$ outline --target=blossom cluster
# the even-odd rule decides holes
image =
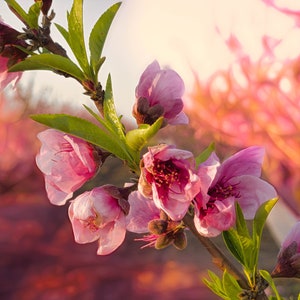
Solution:
[[[138,128],[127,130],[114,108],[111,78],[109,74],[104,90],[98,79],[99,70],[105,59],[101,53],[111,22],[121,3],[116,3],[99,18],[90,34],[88,46],[89,58],[85,45],[82,12],[82,1],[75,0],[67,18],[68,29],[57,26],[74,55],[78,64],[72,61],[63,47],[53,41],[50,35],[50,27],[54,12],[48,15],[52,2],[36,0],[27,13],[14,1],[8,3],[9,8],[26,25],[23,34],[0,21],[0,88],[4,88],[11,82],[18,80],[22,74],[19,70],[50,70],[66,77],[71,77],[80,83],[97,108],[98,114],[85,105],[95,122],[65,114],[51,114],[33,115],[32,119],[52,128],[37,134],[42,146],[36,157],[36,164],[44,175],[46,193],[51,203],[60,206],[69,204],[68,213],[76,242],[81,244],[98,242],[97,255],[109,255],[122,245],[128,231],[142,235],[143,247],[152,246],[159,250],[171,245],[180,250],[187,246],[186,231],[190,230],[203,244],[213,257],[215,264],[224,271],[222,280],[210,272],[211,282],[206,281],[207,286],[222,298],[227,299],[233,295],[239,298],[258,299],[264,295],[267,285],[274,287],[272,277],[300,277],[300,228],[298,222],[283,242],[279,252],[276,266],[271,274],[257,268],[262,233],[267,217],[278,199],[276,189],[262,177],[262,168],[265,151],[264,147],[248,145],[229,157],[220,159],[213,143],[198,155],[165,142],[150,145],[150,141],[160,129],[170,125],[188,124],[189,120],[183,109],[184,82],[177,72],[169,68],[161,68],[157,61],[153,61],[142,74],[135,90],[136,99],[132,111]],[[265,121],[276,117],[272,110],[261,111],[258,104],[265,105],[265,93],[270,92],[279,99],[274,107],[279,108],[288,100],[291,105],[285,108],[281,123],[284,134],[290,135],[291,127],[287,121],[293,116],[292,124],[297,127],[298,111],[294,112],[294,97],[287,99],[280,75],[276,87],[269,77],[274,75],[272,68],[266,68],[265,80],[258,82],[251,77],[253,65],[248,57],[244,55],[237,39],[232,35],[227,42],[240,59],[239,81],[230,70],[228,76],[221,73],[212,78],[205,91],[209,97],[205,97],[201,90],[200,98],[207,98],[212,106],[207,105],[209,113],[203,113],[202,106],[191,114],[192,118],[201,115],[216,130],[221,106],[228,100],[232,109],[218,132],[223,137],[237,129],[242,130],[239,145],[244,145],[249,139],[249,133],[238,110],[238,99],[242,98],[247,118],[250,111],[262,115]],[[122,160],[132,174],[132,179],[124,181],[121,187],[110,184],[100,185],[84,184],[99,175],[99,171],[110,155]],[[209,239],[222,234],[227,248],[242,266],[244,274],[240,273]],[[267,57],[272,56],[275,41],[265,36],[264,40]],[[223,80],[223,90],[213,94],[213,84],[216,79]],[[254,220],[251,235],[245,220]],[[249,90],[257,102],[252,108]],[[264,0],[269,5],[278,9],[272,0]],[[41,27],[38,22],[41,13],[43,21]],[[284,147],[285,153],[289,154],[288,147]]]
[[[111,253],[123,243],[126,230],[144,234],[142,239],[157,248],[162,248],[170,244],[180,249],[186,246],[184,218],[187,213],[193,212],[195,226],[200,234],[207,237],[214,237],[235,225],[235,203],[238,202],[246,218],[251,220],[260,205],[270,199],[274,198],[277,194],[273,186],[261,178],[261,173],[264,151],[263,147],[255,146],[242,150],[222,162],[213,150],[205,161],[197,163],[193,153],[186,150],[178,149],[175,145],[161,144],[149,147],[147,152],[141,157],[138,183],[126,183],[121,189],[111,185],[100,186],[85,192],[72,200],[73,193],[87,181],[96,175],[106,157],[104,152],[85,141],[54,129],[49,129],[39,134],[42,145],[40,152],[37,156],[37,165],[45,176],[46,190],[51,203],[62,206],[70,199],[69,215],[72,225],[76,242],[81,243],[99,241],[98,254],[103,255]],[[138,123],[142,120],[151,124],[160,117],[164,116],[164,125],[187,123],[187,118],[182,110],[183,106],[182,99],[184,84],[179,75],[173,70],[160,68],[155,60],[143,73],[136,89],[136,102],[132,111]],[[126,189],[130,190],[125,196]]]

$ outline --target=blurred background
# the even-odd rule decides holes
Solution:
[[[299,84],[300,76],[299,44],[300,4],[296,8],[293,1],[262,1],[258,0],[224,1],[169,1],[125,0],[122,5],[112,26],[104,51],[107,58],[100,79],[105,82],[108,72],[112,74],[114,92],[117,109],[128,127],[135,126],[131,114],[131,108],[134,102],[134,90],[140,75],[147,65],[156,58],[161,65],[173,68],[181,75],[186,84],[185,103],[191,126],[181,126],[163,129],[157,139],[174,143],[179,147],[191,150],[196,154],[214,140],[219,156],[225,157],[242,148],[252,145],[262,145],[267,149],[263,176],[275,185],[281,197],[279,206],[274,212],[264,236],[260,261],[261,267],[271,271],[274,265],[281,240],[289,229],[300,216],[300,97]],[[70,224],[67,215],[67,207],[55,207],[48,202],[44,189],[43,179],[35,164],[35,156],[40,146],[35,135],[45,128],[28,118],[31,113],[47,112],[52,113],[64,112],[85,117],[81,104],[93,105],[82,93],[80,86],[68,79],[44,72],[29,72],[24,74],[14,90],[9,85],[0,95],[0,299],[40,299],[45,300],[68,299],[169,299],[218,299],[201,283],[201,277],[205,277],[207,267],[215,271],[209,256],[193,237],[189,236],[188,246],[183,252],[170,247],[161,251],[148,248],[141,250],[139,242],[132,241],[138,236],[128,234],[125,242],[118,251],[107,257],[96,256],[96,244],[78,245],[74,242]],[[129,174],[119,161],[112,159],[106,162],[94,184],[108,183],[122,185]],[[116,1],[102,0],[96,6],[94,1],[86,0],[84,4],[87,35],[99,15]],[[60,2],[54,0],[52,6],[57,15],[55,21],[65,27],[65,12],[71,8],[72,0]],[[0,14],[4,21],[19,30],[23,27],[1,1]],[[299,290],[299,280],[282,280],[282,293],[287,296],[296,295]],[[61,44],[65,44],[53,27],[53,34]],[[30,0],[20,1],[25,8],[32,4]],[[222,240],[218,238],[214,241],[222,247]]]

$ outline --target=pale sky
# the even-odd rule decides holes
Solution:
[[[200,78],[205,78],[218,69],[225,68],[233,58],[226,47],[220,35],[216,34],[216,25],[225,39],[232,31],[239,38],[247,50],[255,57],[261,53],[260,37],[264,32],[279,38],[293,34],[290,30],[292,22],[272,9],[267,9],[261,0],[185,0],[124,0],[111,28],[103,53],[107,58],[102,70],[100,79],[104,86],[108,73],[111,73],[117,111],[127,117],[131,117],[131,109],[134,102],[134,91],[140,76],[146,66],[156,59],[163,66],[168,66],[178,72],[185,81],[187,94],[193,87],[193,71],[197,73]],[[44,93],[50,101],[66,101],[74,103],[80,107],[84,103],[93,106],[90,100],[82,94],[82,89],[76,82],[45,71],[35,73],[35,93]],[[88,40],[88,34],[100,14],[117,1],[107,0],[84,0],[84,15],[86,23],[86,40]],[[72,0],[66,0],[62,1],[54,0],[52,7],[56,13],[55,21],[66,28],[66,12],[71,9]],[[21,25],[17,20],[7,9],[5,2],[0,1],[0,14],[6,22],[20,30]],[[21,82],[24,86],[33,77],[34,72],[27,72]],[[53,36],[64,46],[66,45],[53,26]],[[34,0],[18,0],[24,7],[28,7]]]

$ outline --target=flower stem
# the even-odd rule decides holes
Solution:
[[[194,224],[194,222],[192,216],[188,214],[187,213],[183,220],[185,224],[196,237],[203,245],[211,255],[212,257],[212,261],[217,267],[223,271],[227,270],[226,271],[236,278],[240,285],[243,289],[249,289],[249,286],[243,274],[228,260],[220,250],[210,239],[199,234]]]

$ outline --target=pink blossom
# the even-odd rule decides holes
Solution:
[[[212,153],[208,160],[199,166],[199,170],[198,174],[201,180],[201,190],[195,199],[195,217],[194,219],[195,225],[200,234],[210,237],[218,235],[222,231],[227,230],[235,224],[235,200],[239,203],[246,219],[252,219],[260,205],[266,201],[276,197],[276,191],[270,184],[260,178],[261,172],[261,167],[264,154],[264,148],[253,146],[239,152],[227,159],[221,165],[215,153]]]
[[[150,147],[148,152],[143,156],[141,164],[141,174],[138,187],[139,191],[146,197],[152,197],[156,206],[164,211],[171,219],[176,221],[182,219],[187,211],[190,204],[195,195],[199,193],[200,183],[199,178],[195,172],[195,161],[192,153],[188,151],[177,149],[173,146],[162,144],[154,147]]]
[[[26,58],[27,54],[15,46],[21,46],[25,48],[28,46],[25,41],[18,39],[18,37],[21,33],[4,23],[0,17],[0,89],[4,89],[9,83],[15,80],[15,84],[18,81],[22,74],[22,72],[14,72],[10,73],[6,71],[14,64]]]
[[[128,200],[130,207],[129,213],[126,217],[127,223],[127,230],[132,232],[139,233],[144,233],[148,232],[148,223],[153,220],[160,218],[160,214],[159,210],[155,205],[153,200],[145,197],[138,191],[133,191],[129,196]]]
[[[20,78],[22,74],[21,72],[8,72],[7,69],[8,69],[7,66],[9,59],[5,57],[0,56],[0,88],[1,90],[5,88],[8,84],[14,81],[15,81],[14,84],[18,83],[17,82]]]
[[[36,158],[36,163],[40,170],[44,173],[46,189],[48,197],[51,203],[57,205],[64,205],[68,199],[72,197],[74,192],[95,175],[98,169],[99,163],[95,161],[96,155],[97,154],[94,148],[89,144],[83,140],[53,129],[48,129],[38,134],[38,137],[42,143],[40,151]]]
[[[272,277],[296,277],[300,278],[300,222],[299,220],[290,231],[282,243],[278,256],[276,265],[272,273]]]
[[[182,79],[174,70],[168,69],[161,69],[157,61],[155,61],[149,65],[143,73],[136,88],[136,102],[133,109],[133,114],[136,119],[138,124],[151,124],[155,122],[155,120],[162,116],[164,117],[168,124],[188,124],[188,119],[182,110],[183,108],[183,103],[182,98],[184,91],[184,84]]]
[[[126,232],[126,224],[125,215],[118,201],[118,199],[113,196],[115,193],[117,188],[110,185],[106,185],[104,186],[95,188],[82,194],[72,201],[69,210],[69,216],[72,226],[76,242],[81,244],[90,243],[98,240],[98,245],[97,255],[106,255],[111,253],[117,249],[121,245],[124,240]]]

